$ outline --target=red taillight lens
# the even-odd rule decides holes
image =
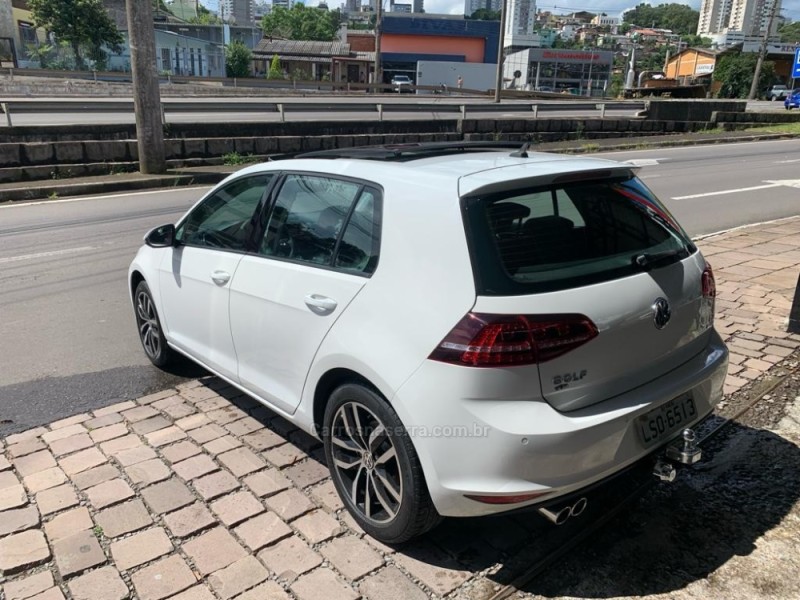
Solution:
[[[712,267],[707,263],[702,275],[702,293],[704,298],[715,298],[716,294],[716,287]]]
[[[560,315],[497,315],[477,313],[468,313],[451,331],[429,357],[434,360],[474,367],[508,366],[536,364],[556,358],[586,343],[598,335],[598,330],[592,321],[583,315],[572,314]]]
[[[542,492],[536,492],[524,494],[512,495],[497,495],[493,496],[487,495],[476,495],[466,494],[465,497],[486,504],[514,504],[529,501],[544,496],[549,495],[551,491],[546,491]]]

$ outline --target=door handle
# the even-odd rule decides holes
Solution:
[[[335,300],[318,294],[312,294],[305,296],[304,301],[305,303],[311,311],[321,315],[328,314],[334,311],[338,304]]]
[[[220,286],[224,286],[230,279],[231,275],[224,271],[218,270],[211,273],[211,278],[214,282],[216,284]]]

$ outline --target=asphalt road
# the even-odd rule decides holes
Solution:
[[[165,374],[149,366],[139,346],[126,289],[126,270],[147,229],[176,219],[200,196],[205,188],[180,189],[25,204],[0,205],[0,390],[0,435],[106,404],[121,398],[132,398],[169,386],[185,376],[196,376],[202,371],[189,367],[182,373]],[[640,175],[674,213],[692,236],[797,214],[800,201],[800,179],[794,179],[800,159],[800,141],[790,140],[729,145],[662,149],[603,154],[610,159],[635,161],[641,168]]]

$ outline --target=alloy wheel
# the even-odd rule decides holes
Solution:
[[[145,351],[151,359],[157,358],[161,352],[161,340],[160,329],[156,311],[151,297],[146,291],[141,291],[137,294],[136,307],[136,312],[140,338]]]
[[[396,517],[402,503],[403,492],[402,473],[396,447],[392,438],[386,427],[374,413],[362,404],[352,401],[343,403],[335,413],[330,434],[333,465],[335,472],[354,507],[367,519],[376,523],[387,523]]]

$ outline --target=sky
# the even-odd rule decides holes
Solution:
[[[596,13],[604,12],[611,16],[617,15],[624,10],[634,7],[643,1],[654,6],[665,3],[673,2],[686,4],[697,10],[700,6],[701,0],[570,0],[536,0],[537,10],[545,10],[560,14],[564,14],[575,11],[586,11]],[[438,14],[463,14],[464,0],[423,0],[426,12]],[[794,21],[800,20],[800,0],[783,0],[782,7],[782,14]],[[217,10],[218,0],[200,0],[203,4],[213,10]],[[331,8],[335,8],[340,4],[340,0],[328,0],[328,4]],[[319,0],[305,0],[306,5],[316,6]],[[397,0],[403,2],[411,3],[412,0]],[[388,0],[383,1],[388,5]]]

